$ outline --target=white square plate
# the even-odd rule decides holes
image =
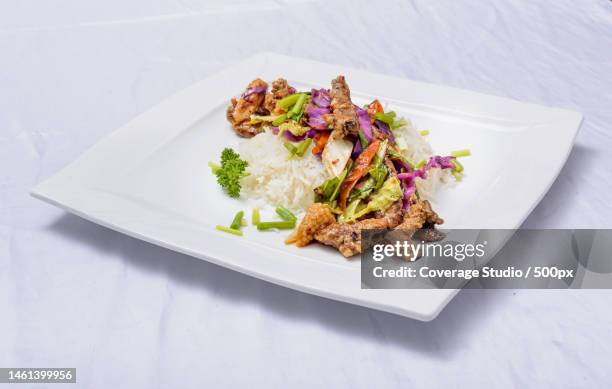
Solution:
[[[301,249],[283,244],[286,233],[256,231],[253,227],[246,227],[244,238],[215,231],[216,224],[227,224],[236,210],[244,209],[249,216],[251,207],[245,200],[231,199],[221,192],[206,163],[217,160],[223,147],[236,147],[239,141],[225,120],[225,109],[230,96],[238,94],[255,77],[272,80],[282,76],[299,89],[328,86],[332,78],[344,73],[351,88],[353,99],[360,105],[376,98],[413,122],[417,128],[430,130],[429,139],[436,153],[445,154],[454,149],[470,148],[473,155],[463,160],[467,175],[460,184],[442,193],[433,206],[446,221],[445,228],[517,228],[548,190],[565,162],[582,119],[580,113],[528,104],[458,89],[390,77],[302,59],[266,53],[257,55],[181,91],[112,133],[63,170],[34,188],[32,195],[82,217],[131,236],[281,285],[309,293],[423,320],[432,320],[455,294],[456,290],[361,290],[359,260],[347,260],[334,250],[316,245]]]

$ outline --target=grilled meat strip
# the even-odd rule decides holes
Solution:
[[[242,137],[250,138],[263,131],[260,125],[250,125],[250,119],[251,115],[261,111],[265,96],[265,91],[269,85],[266,82],[258,78],[251,82],[248,86],[244,94],[238,99],[232,98],[231,103],[228,107],[226,113],[227,118],[238,135]],[[246,96],[249,90],[261,89],[264,92],[252,93]]]
[[[362,220],[354,223],[339,223],[333,222],[329,223],[330,219],[326,220],[327,226],[318,225],[315,229],[310,228],[309,231],[314,231],[314,239],[321,243],[337,248],[346,258],[362,252],[361,230],[380,229],[393,229],[406,234],[405,238],[410,239],[416,230],[428,227],[432,227],[436,224],[442,224],[443,220],[432,210],[430,203],[426,200],[422,201],[414,198],[408,212],[403,212],[401,201],[397,201],[386,211],[381,215],[377,214],[376,217]],[[310,240],[312,240],[312,235],[308,235]],[[330,211],[329,215],[333,218]]]
[[[336,79],[332,80],[332,86],[330,94],[332,99],[331,104],[333,119],[333,130],[331,135],[331,139],[342,139],[348,134],[358,134],[359,130],[358,120],[356,111],[350,97],[350,91],[345,79],[344,76],[340,75]]]
[[[418,200],[414,195],[411,199],[411,204],[409,209],[404,216],[403,221],[395,229],[414,230],[424,228],[424,226],[432,226],[438,224],[443,224],[444,220],[439,217],[436,212],[432,210],[431,205],[428,200]]]
[[[391,229],[398,225],[402,220],[402,205],[400,200],[389,208],[382,217],[366,219],[352,223],[333,223],[319,230],[314,236],[316,240],[326,245],[336,247],[345,258],[352,256],[361,252],[362,248],[361,241],[361,231],[364,229]]]
[[[402,223],[395,227],[386,237],[388,241],[392,244],[397,241],[408,241],[416,239],[418,241],[428,241],[426,242],[441,240],[444,236],[444,234],[434,229],[436,224],[442,224],[444,221],[432,210],[431,205],[428,200],[420,200],[414,196],[410,199],[411,205],[408,211],[404,214]],[[405,261],[413,261],[418,258],[414,250],[412,254],[405,257]]]

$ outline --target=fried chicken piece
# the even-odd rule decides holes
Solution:
[[[331,139],[342,139],[348,134],[358,134],[359,130],[358,120],[356,111],[350,97],[350,91],[345,79],[344,76],[340,75],[336,79],[332,80],[332,88],[330,94],[332,98],[331,103],[333,123],[333,131],[331,135]]]
[[[281,113],[276,111],[276,105],[278,101],[291,94],[295,93],[295,89],[288,85],[287,81],[283,78],[279,78],[272,83],[272,88],[270,92],[266,94],[263,106],[269,113],[274,114]]]
[[[261,124],[253,125],[248,122],[244,122],[233,126],[234,131],[241,137],[246,138],[250,138],[260,133],[264,130]]]
[[[268,86],[266,82],[258,78],[250,83],[244,93],[237,102],[237,103],[234,107],[233,114],[233,118],[236,123],[241,123],[245,121],[250,120],[250,116],[260,107],[264,100],[266,91]]]
[[[361,231],[364,229],[368,230],[373,229],[391,229],[398,225],[402,220],[402,206],[401,201],[397,201],[386,211],[382,217],[366,219],[352,223],[333,223],[315,233],[315,239],[324,244],[335,247],[339,250],[342,255],[349,257],[362,252],[361,235]]]
[[[231,103],[228,107],[226,113],[227,118],[238,135],[242,137],[251,137],[263,131],[260,125],[255,126],[250,124],[250,116],[261,110],[265,97],[265,92],[268,86],[266,82],[258,78],[251,82],[239,99],[232,98]]]
[[[331,211],[330,207],[324,204],[318,203],[313,203],[308,209],[306,214],[298,227],[296,234],[293,239],[298,247],[302,247],[308,245],[313,240],[316,233],[323,228],[337,221]]]

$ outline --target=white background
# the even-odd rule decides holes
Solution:
[[[32,186],[62,168],[110,131],[182,88],[258,51],[275,51],[423,81],[459,87],[583,112],[586,118],[568,161],[552,188],[524,225],[528,227],[611,227],[612,105],[612,1],[489,1],[426,0],[400,1],[238,1],[162,0],[150,1],[8,0],[0,3],[0,367],[77,367],[79,387],[96,388],[176,387],[187,388],[252,386],[257,387],[503,387],[603,388],[612,386],[612,291],[462,291],[434,322],[424,323],[291,291],[135,240],[66,214],[26,195]]]

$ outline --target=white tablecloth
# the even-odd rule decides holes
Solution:
[[[79,387],[96,388],[176,387],[187,388],[247,386],[252,387],[511,387],[600,388],[612,386],[610,348],[612,341],[611,291],[462,291],[434,322],[423,323],[288,290],[188,257],[135,240],[77,218],[27,196],[30,187],[54,173],[115,128],[180,89],[258,51],[272,51],[584,112],[585,120],[567,164],[545,198],[525,223],[529,227],[610,227],[612,176],[612,2],[603,0],[491,1],[258,1],[142,0],[136,1],[24,0],[0,3],[0,367],[77,367]]]

